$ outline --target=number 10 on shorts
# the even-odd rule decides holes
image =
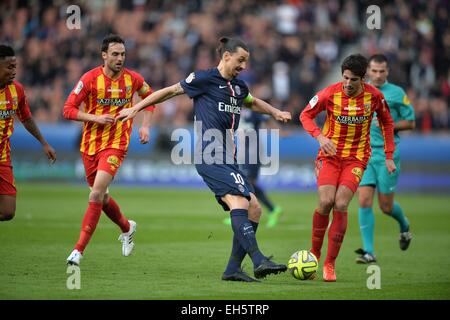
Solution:
[[[237,174],[233,172],[229,174],[234,177],[235,181],[235,183],[238,184],[245,185],[244,180],[240,174],[239,173]]]

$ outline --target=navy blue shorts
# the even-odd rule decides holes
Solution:
[[[249,182],[246,176],[239,169],[238,165],[230,164],[197,164],[196,167],[197,171],[213,193],[215,194],[216,199],[226,212],[230,210],[227,204],[220,199],[227,194],[236,195],[240,195],[246,198],[250,202],[250,194],[255,192],[253,187]]]
[[[245,174],[248,179],[256,181],[259,175],[259,173],[261,165],[259,164],[241,164],[240,166],[239,164],[239,169]]]

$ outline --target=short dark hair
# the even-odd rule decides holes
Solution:
[[[341,66],[341,73],[343,74],[345,70],[349,70],[354,74],[362,78],[365,76],[367,69],[368,65],[368,61],[367,60],[363,55],[359,54],[354,54],[345,58]]]
[[[103,52],[107,52],[110,43],[120,43],[124,44],[124,40],[118,35],[114,34],[110,34],[103,39],[102,44],[101,51]]]
[[[5,45],[0,45],[0,58],[11,57],[15,56],[15,54],[14,50],[11,46]]]
[[[228,51],[232,53],[236,52],[239,47],[243,49],[248,52],[249,52],[249,50],[247,46],[241,39],[237,38],[221,37],[219,40],[220,44],[218,48],[217,47],[217,51],[219,54],[221,58],[225,51]]]
[[[386,56],[382,54],[375,54],[371,56],[368,61],[369,64],[373,61],[377,63],[383,63],[385,62],[388,66],[388,60]]]

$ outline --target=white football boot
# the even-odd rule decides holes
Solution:
[[[80,262],[80,261],[83,257],[81,253],[76,249],[74,249],[67,259],[67,264],[70,265],[74,265],[79,266]]]
[[[131,253],[134,247],[133,237],[136,231],[137,225],[135,221],[129,220],[130,227],[129,231],[120,235],[118,241],[119,239],[122,243],[122,254],[125,256],[129,256]]]

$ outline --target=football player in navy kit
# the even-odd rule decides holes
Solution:
[[[214,193],[217,200],[226,211],[230,211],[232,229],[234,234],[231,255],[225,271],[222,276],[222,280],[251,282],[258,281],[241,270],[241,263],[248,253],[254,265],[254,275],[256,279],[263,278],[270,274],[276,274],[288,270],[285,265],[275,263],[262,254],[258,247],[255,235],[261,215],[261,209],[253,188],[239,168],[235,157],[234,132],[238,127],[241,107],[246,106],[257,112],[271,115],[276,120],[283,122],[291,121],[291,114],[273,107],[262,100],[252,96],[245,82],[237,78],[240,72],[245,69],[249,58],[249,51],[247,45],[239,39],[223,37],[217,50],[221,59],[217,67],[210,69],[193,72],[184,80],[171,86],[158,90],[131,108],[122,110],[116,119],[124,121],[132,118],[141,110],[147,106],[157,104],[176,96],[186,93],[194,102],[195,127],[201,139],[195,143],[196,157],[200,152],[200,161],[195,161],[196,170]]]
[[[269,210],[268,215],[268,219],[266,227],[271,228],[275,227],[283,210],[280,206],[276,205],[270,200],[263,187],[258,182],[258,178],[260,174],[261,164],[260,149],[264,147],[261,140],[260,142],[259,131],[262,125],[268,124],[278,129],[277,125],[273,125],[273,121],[268,115],[254,112],[250,109],[241,109],[239,129],[244,131],[244,135],[255,133],[255,139],[240,141],[243,145],[238,147],[244,147],[244,161],[239,163],[239,167],[251,184],[255,192],[254,193],[260,203],[261,203]],[[231,225],[231,218],[228,217],[223,220],[223,224]],[[282,134],[287,134],[286,131],[282,131]]]

